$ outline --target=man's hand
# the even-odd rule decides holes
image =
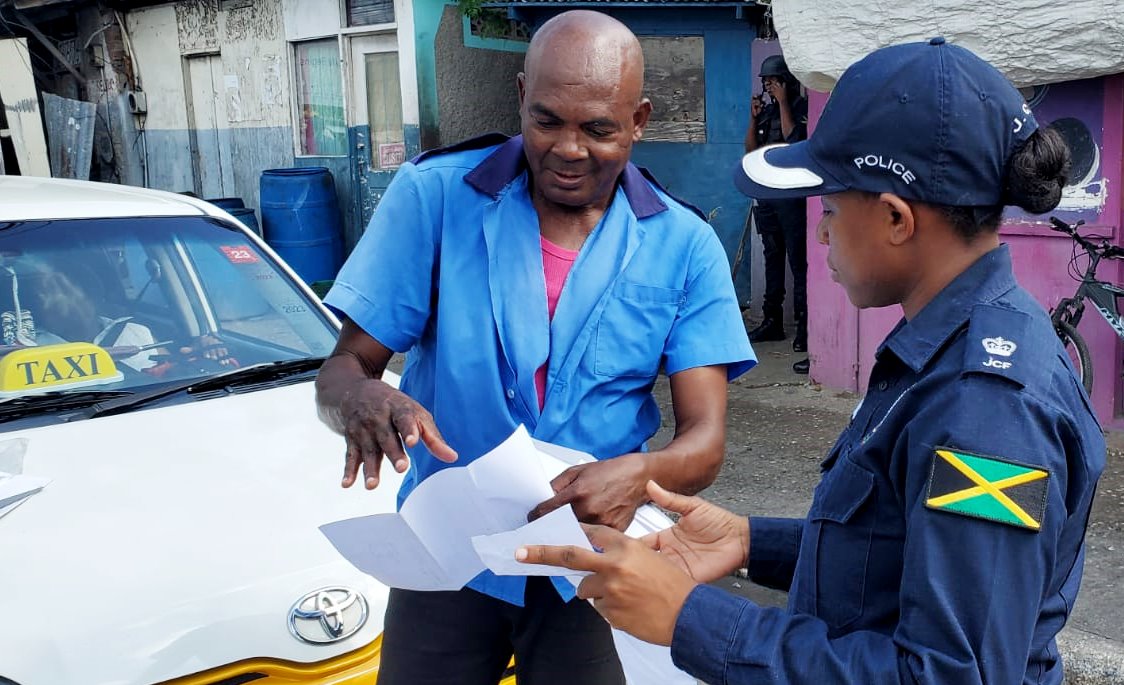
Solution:
[[[629,454],[614,458],[575,466],[568,469],[555,478],[551,483],[555,496],[537,505],[528,515],[528,520],[532,521],[566,504],[571,504],[577,518],[583,522],[608,526],[623,531],[632,521],[637,508],[648,499],[644,487],[646,480],[642,454]]]
[[[578,597],[592,600],[593,607],[612,625],[652,644],[670,645],[678,616],[688,596],[697,584],[674,564],[639,541],[630,538],[611,528],[585,525],[584,529],[592,544],[603,551],[599,553],[572,546],[530,546],[517,549],[516,559],[520,561],[594,572],[581,582],[577,590]]]
[[[756,120],[764,109],[765,106],[762,95],[754,95],[751,100],[751,116],[753,120]]]
[[[363,467],[366,489],[373,489],[378,486],[381,462],[384,455],[390,459],[398,473],[404,472],[408,466],[408,458],[402,446],[414,447],[420,439],[435,457],[448,463],[458,458],[456,452],[444,441],[430,413],[410,397],[378,379],[363,379],[356,382],[344,396],[340,404],[340,413],[343,423],[343,433],[347,446],[342,487],[350,487],[356,480],[360,463]]]
[[[234,368],[240,368],[240,364],[234,357],[230,356],[229,350],[219,338],[210,334],[203,334],[196,339],[192,346],[184,346],[179,349],[180,354],[189,361],[194,361],[202,358],[216,363],[222,366],[228,366]]]
[[[641,540],[649,547],[660,552],[663,557],[674,563],[698,582],[708,583],[747,565],[750,537],[748,518],[736,515],[698,497],[685,496],[666,491],[652,480],[647,483],[647,492],[653,502],[662,508],[680,515],[678,522],[670,528],[647,535]]]

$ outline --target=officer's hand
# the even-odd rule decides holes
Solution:
[[[700,583],[707,583],[729,574],[747,564],[750,536],[748,518],[736,515],[700,498],[676,494],[665,490],[653,481],[647,483],[647,493],[656,505],[680,515],[678,522],[670,528],[644,536],[642,542],[676,565]]]
[[[629,454],[614,458],[571,467],[551,481],[555,496],[537,505],[528,515],[528,520],[532,521],[566,504],[571,504],[578,520],[587,523],[598,524],[624,530],[631,523],[637,508],[648,499],[644,487],[647,480],[644,475],[643,462],[644,456],[640,454]]]
[[[652,644],[670,645],[678,616],[688,596],[697,584],[677,566],[639,541],[634,540],[611,528],[585,525],[584,529],[594,547],[601,549],[600,553],[573,546],[526,546],[516,551],[516,559],[522,562],[555,566],[594,573],[582,581],[577,590],[577,597],[592,600],[593,607],[613,626]]]
[[[754,95],[751,101],[751,115],[754,120],[759,117],[765,106],[762,95]]]
[[[787,92],[782,82],[773,80],[769,82],[766,86],[767,91],[777,103],[779,107],[787,104]]]
[[[413,447],[420,439],[433,455],[442,461],[451,462],[457,458],[456,452],[445,442],[429,412],[407,395],[377,379],[364,379],[357,382],[341,401],[340,410],[344,425],[343,433],[347,446],[342,487],[350,487],[356,480],[360,463],[362,463],[366,489],[374,489],[378,484],[382,457],[386,455],[400,474],[408,468],[408,458],[402,445]]]

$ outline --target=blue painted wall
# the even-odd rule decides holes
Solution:
[[[705,29],[700,32],[704,40],[704,76],[706,84],[706,119],[707,143],[701,144],[653,142],[637,144],[633,157],[637,163],[649,168],[671,193],[694,205],[706,213],[732,264],[745,227],[750,201],[735,188],[732,181],[732,171],[744,152],[744,135],[749,113],[750,73],[750,44],[755,34],[748,25],[737,30]],[[740,301],[749,302],[749,270],[743,261],[736,284]],[[689,33],[690,23],[683,26],[661,27],[662,31],[683,35]],[[651,27],[649,33],[656,33],[657,27]],[[644,32],[639,26],[633,31]]]

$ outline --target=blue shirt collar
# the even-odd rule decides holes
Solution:
[[[518,135],[500,144],[498,148],[464,177],[465,181],[480,192],[496,197],[502,189],[527,169],[527,163],[523,148],[523,137]],[[666,211],[668,207],[648,182],[656,183],[648,173],[629,162],[620,177],[620,185],[637,219],[644,219]]]
[[[902,320],[887,337],[876,353],[879,358],[887,348],[915,372],[920,372],[943,346],[968,321],[975,306],[993,301],[1017,286],[1012,270],[1010,254],[1007,245],[1001,245],[980,258],[950,283],[911,320]]]

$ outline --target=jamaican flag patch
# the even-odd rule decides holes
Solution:
[[[1039,468],[1023,465],[999,458],[971,453],[944,447],[937,447],[934,451],[926,506],[936,510],[990,520],[1036,531],[1040,529],[1047,499],[1049,472]]]

